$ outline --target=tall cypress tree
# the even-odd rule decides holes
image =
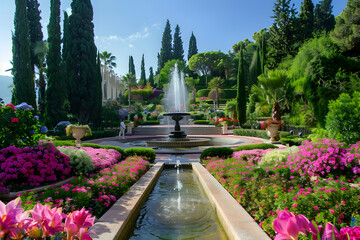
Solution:
[[[314,5],[312,1],[313,0],[304,0],[302,3],[300,10],[299,21],[300,26],[299,30],[300,38],[303,42],[304,41],[312,37],[313,29],[314,31]]]
[[[169,20],[167,20],[165,28],[163,34],[162,39],[160,52],[158,62],[158,71],[159,73],[164,66],[167,61],[172,60],[172,40],[171,29]]]
[[[333,14],[332,13],[333,6],[332,5],[332,0],[323,0],[316,4],[315,13],[314,27],[316,31],[320,32],[324,31],[329,32],[333,30],[335,26],[335,18]]]
[[[195,37],[193,33],[194,32],[192,32],[189,42],[188,56],[188,60],[194,55],[198,53],[197,44],[196,38]]]
[[[183,42],[181,38],[180,28],[177,24],[176,26],[174,35],[173,46],[173,55],[172,59],[183,61],[184,61],[184,55]]]
[[[241,48],[239,52],[239,62],[237,80],[237,99],[236,108],[238,120],[240,125],[242,126],[245,124],[246,120],[246,93],[245,88],[246,82],[244,66],[243,50],[241,46]]]
[[[95,107],[94,105],[95,111],[92,112],[92,115],[93,113],[92,119],[94,123],[94,127],[97,128],[98,128],[101,126],[102,118],[101,119],[102,113],[101,115],[102,109],[102,92],[101,87],[102,79],[101,70],[101,66],[100,53],[98,52],[97,60],[96,73],[96,81],[97,88],[95,94]]]
[[[50,13],[50,18],[48,28],[48,38],[49,52],[47,56],[47,60],[48,68],[47,73],[48,81],[48,85],[46,93],[45,121],[48,127],[54,127],[57,123],[66,119],[65,103],[67,94],[66,93],[66,85],[63,80],[63,73],[61,63],[61,41],[60,18],[60,0],[51,0]]]
[[[27,6],[27,0],[15,0],[15,5],[16,7],[14,21],[14,32],[12,40],[13,42],[13,68],[12,73],[13,75],[14,89],[13,93],[14,95],[13,99],[15,104],[26,102],[31,105],[36,109],[36,100],[34,81],[34,72],[32,68],[31,61],[30,41],[29,36],[29,27],[26,8]]]
[[[146,86],[147,83],[146,80],[145,65],[144,54],[142,55],[141,66],[141,72],[140,81],[140,85],[145,86]]]
[[[63,40],[62,57],[64,66],[65,68],[65,62],[67,58],[67,55],[69,51],[68,49],[69,39],[69,19],[68,15],[66,11],[64,11],[63,31]]]
[[[149,74],[149,83],[153,88],[154,86],[154,76],[153,69],[151,66],[149,69],[150,73]]]
[[[132,56],[129,56],[129,73],[132,73],[135,77],[136,75],[134,61]]]
[[[90,121],[93,121],[93,116],[92,112],[96,110],[97,99],[96,97],[97,91],[101,90],[101,85],[97,82],[96,66],[97,50],[94,41],[93,9],[90,0],[73,0],[71,4],[72,13],[69,18],[68,33],[68,41],[66,59],[66,68],[69,81],[69,97],[71,112],[78,117],[80,124],[86,124]]]

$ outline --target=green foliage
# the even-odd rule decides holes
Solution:
[[[300,25],[299,28],[300,40],[304,41],[312,37],[314,28],[314,5],[312,1],[313,0],[304,0],[301,5],[299,18],[298,20]]]
[[[160,54],[158,54],[158,72],[162,71],[161,70],[165,65],[165,63],[172,59],[172,40],[171,29],[169,20],[167,20],[165,28],[163,34],[161,44]]]
[[[43,64],[42,59],[41,61],[36,51],[37,44],[38,44],[43,41],[43,36],[41,22],[40,24],[41,19],[38,0],[28,0],[27,3],[27,16],[29,24],[30,43],[31,53],[31,63],[33,71],[36,64],[37,68],[41,68],[40,65]]]
[[[102,65],[107,67],[111,69],[116,68],[117,66],[116,62],[114,61],[116,61],[116,57],[111,54],[110,52],[104,51],[100,53],[99,54],[99,58],[101,59],[101,63]]]
[[[232,155],[233,151],[231,148],[227,147],[211,147],[206,149],[201,153],[200,158],[202,160],[203,160],[207,158],[215,157],[224,158],[230,158]]]
[[[164,62],[164,67],[161,69],[159,79],[160,88],[163,88],[164,85],[169,83],[170,75],[175,65],[176,62],[178,66],[178,70],[184,72],[185,68],[185,62],[184,62],[177,60],[172,60],[165,63]]]
[[[49,128],[53,128],[58,122],[66,120],[67,87],[64,76],[63,68],[61,66],[61,40],[60,17],[60,0],[52,0],[50,10],[50,19],[48,27],[48,38],[49,52],[47,56],[47,79],[46,99],[45,112],[45,120],[46,124]]]
[[[295,146],[299,146],[303,143],[302,142],[306,140],[306,138],[302,138],[295,135],[291,135],[286,137],[280,138],[280,143],[284,145]]]
[[[140,88],[138,89],[132,89],[131,92],[131,99],[135,99],[143,101],[147,101],[152,93],[153,93],[153,89],[151,88],[146,88],[140,89]],[[126,91],[124,95],[127,99],[129,97],[128,94],[130,92]]]
[[[236,109],[237,113],[237,117],[239,121],[239,123],[242,127],[246,122],[246,95],[245,86],[246,84],[245,79],[245,75],[244,71],[245,71],[244,67],[243,52],[242,48],[240,48],[239,55],[239,62],[237,80],[237,95],[236,99],[237,99]]]
[[[193,33],[192,31],[192,33],[189,41],[188,56],[188,60],[194,55],[198,53],[197,44],[196,38],[195,37]]]
[[[337,100],[329,102],[329,112],[326,118],[326,128],[329,133],[330,137],[335,138],[339,141],[348,144],[353,144],[360,141],[360,92],[354,92],[352,97],[346,93],[341,94]]]
[[[317,32],[322,32],[324,31],[328,33],[329,32],[333,30],[335,25],[335,18],[333,14],[332,15],[332,10],[333,6],[331,5],[332,1],[333,0],[323,0],[316,4],[316,5],[314,17],[315,18],[314,23],[314,27]]]
[[[243,145],[235,148],[234,151],[241,151],[246,150],[261,149],[265,150],[268,149],[274,149],[278,148],[277,146],[272,144],[266,143],[262,143],[258,144],[244,145]]]
[[[281,132],[279,135],[280,139],[283,138],[287,137],[291,135],[290,132]]]
[[[284,149],[277,149],[270,151],[269,151],[265,154],[261,160],[261,164],[265,164],[282,162],[286,162],[289,155],[291,154],[295,154],[299,151],[298,147],[288,147]]]
[[[14,20],[14,32],[12,38],[12,42],[13,58],[12,62],[13,66],[12,71],[14,85],[13,98],[11,98],[15,100],[14,104],[19,104],[25,102],[31,105],[36,109],[36,102],[34,78],[34,72],[32,68],[31,61],[30,41],[29,36],[29,25],[26,11],[27,3],[26,5],[27,0],[15,0],[15,7],[16,5]]]
[[[197,96],[200,97],[207,97],[211,90],[209,89],[201,89],[197,91]]]
[[[173,47],[173,56],[172,58],[176,60],[183,61],[184,61],[184,54],[183,43],[181,38],[180,27],[177,25],[176,25],[174,34]]]
[[[154,149],[146,148],[128,148],[126,149],[125,150],[125,154],[128,156],[140,156],[145,158],[147,159],[143,159],[149,161],[150,163],[154,163],[156,156],[155,150]]]
[[[314,142],[318,142],[323,139],[329,138],[329,134],[328,131],[322,128],[315,128],[313,129],[312,130],[312,134],[311,134],[308,136],[311,141]]]
[[[134,66],[134,61],[132,56],[129,56],[129,72],[127,73],[130,73],[134,75],[135,76],[136,76],[135,65]]]
[[[336,23],[334,31],[332,36],[341,49],[348,55],[353,56],[359,56],[360,52],[360,42],[359,40],[360,36],[359,29],[360,25],[359,21],[360,1],[358,0],[348,0],[345,8],[341,14],[336,18]]]
[[[148,78],[150,86],[154,87],[154,76],[153,69],[151,66],[149,69],[150,74],[149,72],[149,80]]]
[[[146,86],[147,82],[146,80],[145,65],[144,54],[142,55],[141,66],[141,72],[140,81],[139,79],[140,84],[138,85]]]
[[[226,115],[233,119],[237,119],[237,114],[236,107],[237,103],[236,99],[232,99],[234,100],[228,101],[226,103],[225,111],[225,115]]]
[[[265,130],[246,129],[245,129],[234,129],[233,132],[234,135],[243,136],[259,137],[260,138],[269,139],[269,137],[267,135]]]
[[[64,154],[70,156],[70,160],[71,170],[76,174],[85,174],[92,173],[94,170],[94,164],[92,161],[92,157],[85,152],[87,151],[80,149],[75,149],[65,148],[59,147],[58,150],[62,152]]]
[[[131,96],[132,88],[137,86],[136,77],[135,75],[131,73],[128,73],[122,78],[127,87],[128,95],[129,106],[131,106]]]
[[[209,125],[209,120],[195,120],[194,123],[195,124],[205,125]]]

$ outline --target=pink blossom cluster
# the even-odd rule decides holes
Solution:
[[[345,227],[341,228],[339,232],[335,226],[328,222],[325,227],[321,225],[317,226],[316,222],[311,222],[304,216],[300,214],[296,216],[292,213],[285,210],[281,210],[276,218],[273,223],[274,228],[277,233],[275,240],[292,239],[298,239],[299,233],[308,236],[312,236],[312,239],[321,239],[317,237],[320,235],[322,240],[355,240],[360,239],[360,226],[350,227]]]
[[[56,148],[52,143],[40,143],[40,145],[30,147],[20,148],[12,146],[7,147],[0,150],[0,191],[4,191],[6,192],[29,185],[30,186],[38,186],[43,183],[53,182],[65,179],[71,172],[71,168],[68,156],[63,154],[59,151]]]
[[[29,237],[32,239],[47,239],[51,236],[61,236],[62,238],[70,240],[79,239],[87,240],[92,239],[89,235],[87,229],[94,224],[95,217],[91,217],[91,214],[83,208],[79,211],[75,211],[67,215],[62,213],[62,209],[56,207],[52,208],[48,205],[43,205],[39,203],[30,211],[24,211],[21,206],[20,198],[11,201],[6,205],[0,201],[0,239],[6,239],[9,237],[12,239],[22,239]]]
[[[353,173],[356,174],[360,174],[360,142],[357,143],[350,146],[352,147],[349,148],[347,154],[346,152],[346,157],[349,164],[352,169]]]
[[[234,152],[233,155],[234,158],[241,159],[255,163],[260,163],[262,158],[268,151],[272,151],[274,149],[265,149],[267,150],[259,149],[254,149],[252,150],[245,150]]]
[[[311,176],[320,176],[325,177],[332,172],[333,174],[351,170],[351,166],[355,163],[352,162],[358,154],[354,154],[352,158],[349,153],[349,150],[344,148],[342,143],[338,143],[336,140],[330,139],[323,139],[317,143],[306,140],[299,148],[298,154],[291,154],[288,158],[288,164],[291,168],[304,174],[308,174]]]
[[[85,150],[87,154],[91,156],[92,157],[92,161],[94,164],[95,169],[102,169],[106,167],[108,167],[115,164],[119,162],[121,158],[121,154],[117,151],[114,149],[93,148],[91,147],[81,147],[81,149]],[[79,148],[73,147],[63,147],[66,148],[78,149]]]

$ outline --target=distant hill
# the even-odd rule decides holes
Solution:
[[[10,87],[8,86],[13,84],[13,78],[9,76],[6,76],[0,75],[0,98],[4,98],[3,99],[6,105],[6,103],[10,103],[12,94]]]

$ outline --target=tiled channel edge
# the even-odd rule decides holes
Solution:
[[[270,240],[269,236],[267,235],[247,212],[223,187],[200,163],[192,163],[192,168],[194,172],[197,176],[199,180],[215,210],[220,222],[230,240]]]
[[[160,175],[164,167],[164,163],[156,163],[131,187],[130,191],[125,194],[115,202],[115,203],[88,231],[94,231],[97,235],[90,235],[94,239],[107,240],[124,239],[129,234],[128,232],[132,227],[138,216],[141,207],[152,190]]]

